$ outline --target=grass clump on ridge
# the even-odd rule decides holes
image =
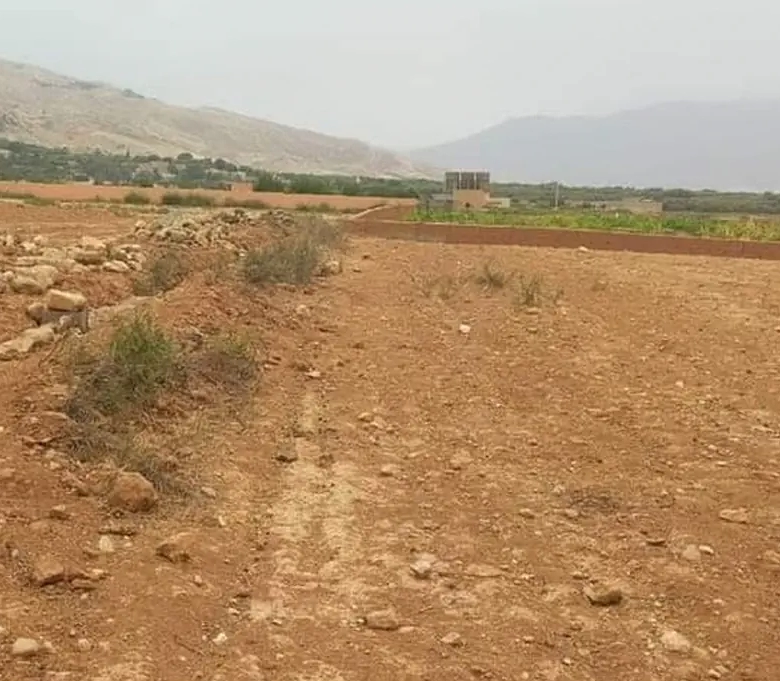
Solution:
[[[343,247],[345,238],[343,231],[339,225],[323,220],[314,219],[302,225],[297,233],[274,242],[261,249],[251,251],[246,255],[243,267],[244,278],[248,283],[258,286],[278,284],[305,285],[309,283],[320,273],[323,264],[329,252]]]

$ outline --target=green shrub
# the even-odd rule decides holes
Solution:
[[[281,283],[300,285],[310,283],[320,270],[322,263],[329,250],[343,247],[345,242],[344,232],[339,225],[323,220],[313,220],[301,228],[297,234],[272,243],[262,249],[249,252],[244,261],[243,272],[245,280],[254,285],[267,285]]]
[[[79,379],[75,390],[66,405],[66,413],[78,423],[89,422],[100,416],[111,416],[137,409],[147,408],[154,403],[160,390],[180,376],[177,345],[167,335],[149,316],[140,315],[116,329],[107,352],[103,357],[82,359],[76,369]]]
[[[207,195],[199,193],[166,192],[162,197],[161,202],[163,205],[189,207],[207,207],[214,206],[215,202],[213,198]]]
[[[139,192],[134,191],[125,195],[123,199],[123,203],[130,205],[147,205],[151,203],[151,199],[147,196]]]
[[[147,264],[143,272],[133,281],[133,290],[136,295],[143,296],[151,296],[171,290],[183,282],[189,271],[188,265],[181,255],[175,251],[171,250],[164,253]]]

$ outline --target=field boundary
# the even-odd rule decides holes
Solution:
[[[45,200],[83,202],[108,201],[123,203],[126,196],[132,194],[144,196],[153,204],[160,204],[164,195],[169,193],[187,196],[196,195],[207,197],[219,206],[231,201],[238,202],[262,202],[272,208],[292,209],[302,205],[313,206],[325,204],[337,210],[358,210],[363,211],[380,206],[404,206],[408,209],[415,205],[414,199],[359,196],[349,196],[326,194],[296,194],[277,192],[236,191],[209,189],[181,189],[174,187],[157,187],[149,188],[130,186],[106,185],[94,185],[86,183],[56,184],[47,184],[24,182],[0,182],[0,199],[5,198],[34,197]]]
[[[450,223],[421,223],[392,220],[359,219],[345,223],[351,234],[397,240],[436,242],[452,244],[497,245],[576,249],[582,247],[592,250],[681,255],[696,255],[717,257],[780,260],[780,242],[761,242],[710,238],[555,228],[491,227],[472,225],[454,225]]]

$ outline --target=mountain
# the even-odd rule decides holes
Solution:
[[[355,140],[338,138],[212,108],[194,109],[174,106],[108,85],[78,80],[29,65],[0,60],[0,137],[52,147],[66,146],[75,150],[99,149],[112,152],[174,156],[183,151],[274,171],[360,175],[379,177],[429,177],[438,173],[396,154]]]
[[[486,169],[497,180],[533,183],[557,181],[572,185],[624,185],[640,187],[681,187],[696,189],[771,191],[780,190],[780,100],[722,102],[676,102],[602,116],[530,117],[512,119],[471,136],[449,143],[412,152],[410,156],[418,161],[454,169]]]

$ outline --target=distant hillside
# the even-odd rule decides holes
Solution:
[[[237,163],[276,171],[306,173],[335,173],[381,177],[406,177],[431,176],[431,169],[414,163],[392,152],[372,147],[359,141],[333,137],[214,109],[191,109],[169,105],[133,92],[97,83],[80,81],[31,66],[0,60],[0,136],[50,147],[66,146],[76,150],[99,149],[116,153],[176,155],[185,151],[199,156],[218,157]]]
[[[780,189],[780,104],[779,100],[706,103],[672,103],[600,117],[532,117],[512,119],[464,139],[414,152],[411,158],[441,167],[490,170],[497,180],[533,183],[555,181],[576,185],[626,185],[646,187],[680,187],[728,190],[771,191]]]

